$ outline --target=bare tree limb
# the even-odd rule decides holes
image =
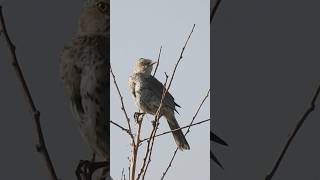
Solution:
[[[54,180],[58,180],[55,170],[46,147],[44,138],[41,127],[40,117],[40,113],[37,109],[32,98],[31,94],[29,90],[21,69],[19,65],[15,51],[16,48],[10,39],[10,38],[7,31],[3,14],[2,10],[2,6],[0,6],[0,20],[1,28],[11,54],[12,60],[12,64],[13,66],[20,83],[22,87],[23,93],[30,108],[36,129],[37,135],[37,140],[38,144],[36,146],[37,151],[41,154],[45,162],[48,171],[50,175],[50,179]]]
[[[209,89],[206,95],[200,104],[196,112],[191,121],[190,125],[193,124],[194,121],[198,114],[204,103],[208,97],[210,92],[210,89]],[[179,148],[176,148],[170,161],[168,165],[161,178],[161,180],[163,180],[168,171],[172,165],[172,163],[177,153],[178,149]],[[187,132],[186,130],[185,137],[190,131],[191,125],[190,127],[189,125]]]
[[[152,136],[153,137],[149,140],[152,142],[149,154],[149,158],[142,176],[142,180],[144,180],[146,173],[148,167],[151,161],[151,156],[154,142],[155,138],[155,135],[159,125],[159,121],[160,115],[161,110],[165,96],[170,88],[178,66],[181,61],[183,58],[183,54],[188,43],[194,30],[195,26],[195,24],[194,24],[190,33],[182,49],[178,60],[174,67],[169,83],[168,87],[166,88],[165,89],[166,85],[164,85],[164,91],[162,95],[161,101],[155,116],[155,124],[151,134]],[[168,77],[168,76],[166,75],[167,76],[166,81]],[[148,143],[149,145],[149,142]]]
[[[162,46],[161,45],[159,52],[156,66],[154,71],[153,75],[154,77],[156,73],[160,63],[160,59],[162,50]]]
[[[131,127],[130,122],[130,118],[129,118],[124,105],[123,98],[123,97],[118,86],[115,75],[114,74],[110,63],[110,72],[112,75],[114,84],[115,84],[117,90],[121,103],[121,109],[123,112],[127,121],[127,123],[129,130],[130,133],[129,134],[133,143],[134,144],[135,144],[134,141],[135,141],[133,136]]]
[[[307,118],[310,114],[310,113],[314,111],[315,107],[315,103],[319,95],[320,91],[320,87],[319,85],[314,96],[311,102],[311,104],[309,108],[307,110],[303,115],[299,122],[297,124],[293,132],[289,138],[277,161],[276,161],[275,165],[270,173],[270,174],[267,175],[265,179],[267,180],[271,180],[276,171],[280,164],[289,147],[289,146],[297,133],[302,126],[304,122],[305,122]]]
[[[125,128],[122,126],[110,120],[110,123],[114,125],[124,131],[129,134],[130,137],[130,133],[129,129]]]

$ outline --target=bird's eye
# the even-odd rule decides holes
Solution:
[[[98,9],[102,12],[106,12],[107,11],[107,7],[106,3],[101,2],[97,3],[97,5]]]

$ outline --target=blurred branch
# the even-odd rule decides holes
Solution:
[[[210,23],[212,23],[217,11],[219,6],[220,6],[221,0],[216,0],[216,2],[210,14]]]
[[[50,175],[50,179],[54,180],[58,180],[56,173],[51,160],[45,144],[45,142],[43,134],[41,127],[40,117],[40,113],[37,109],[35,105],[30,92],[17,59],[16,53],[15,52],[16,48],[10,39],[10,38],[7,31],[4,18],[2,11],[2,7],[0,5],[0,20],[1,30],[6,41],[11,54],[12,60],[12,64],[13,66],[19,81],[22,87],[23,93],[30,108],[37,134],[37,140],[38,144],[36,146],[37,151],[42,155],[43,159],[44,160],[48,171]]]
[[[194,121],[202,107],[204,103],[208,97],[210,92],[210,89],[209,89],[206,95],[201,102],[197,110],[190,123],[190,125],[193,124]],[[163,180],[168,171],[172,165],[172,163],[177,153],[178,149],[179,148],[176,148],[170,161],[166,169],[161,178],[161,180]],[[189,125],[187,132],[186,130],[185,137],[190,131],[191,125],[190,127]]]
[[[302,126],[303,124],[306,120],[310,113],[314,111],[315,107],[315,103],[319,95],[320,91],[320,87],[319,85],[314,96],[311,102],[311,104],[309,108],[307,110],[303,115],[299,122],[297,124],[292,134],[289,138],[277,161],[276,161],[275,165],[269,175],[267,175],[265,179],[267,180],[271,180],[276,171],[280,164],[289,147],[289,146],[297,133]]]

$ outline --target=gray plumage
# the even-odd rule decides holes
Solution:
[[[161,100],[164,88],[163,84],[151,75],[152,69],[153,64],[151,60],[141,58],[137,62],[134,67],[133,74],[129,78],[128,82],[136,105],[141,112],[150,114],[155,115],[159,107]],[[168,91],[163,101],[162,109],[159,116],[163,116],[166,118],[170,128],[172,130],[180,128],[180,127],[175,117],[174,112],[175,110],[177,113],[176,106],[181,107],[175,102],[173,97]],[[190,149],[190,147],[181,129],[176,131],[172,132],[172,134],[179,150]]]
[[[60,59],[60,75],[63,81],[66,93],[69,100],[74,118],[77,122],[81,134],[83,138],[88,144],[92,150],[101,156],[104,160],[109,161],[110,144],[109,131],[109,93],[109,84],[108,62],[110,57],[109,16],[109,12],[110,2],[106,0],[86,0],[80,18],[78,32],[75,37],[62,51]]]

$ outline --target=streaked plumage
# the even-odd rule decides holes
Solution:
[[[101,156],[104,160],[109,161],[110,144],[109,131],[109,82],[108,64],[110,56],[109,18],[110,8],[109,1],[105,0],[86,0],[80,18],[78,32],[71,42],[65,46],[61,53],[60,62],[60,73],[67,96],[70,102],[72,113],[78,125],[78,127],[83,138],[94,152]]]
[[[135,65],[133,73],[129,78],[128,83],[132,94],[136,104],[140,112],[147,113],[154,115],[156,115],[156,112],[158,109],[161,101],[164,88],[163,84],[151,75],[152,67],[153,64],[151,60],[140,58]],[[162,117],[162,115],[166,118],[170,128],[172,130],[180,128],[173,111],[177,111],[175,106],[180,107],[175,101],[173,97],[168,91],[163,101],[162,110],[160,114]],[[178,148],[181,150],[190,149],[190,147],[181,129],[176,131],[172,132],[173,136]]]

